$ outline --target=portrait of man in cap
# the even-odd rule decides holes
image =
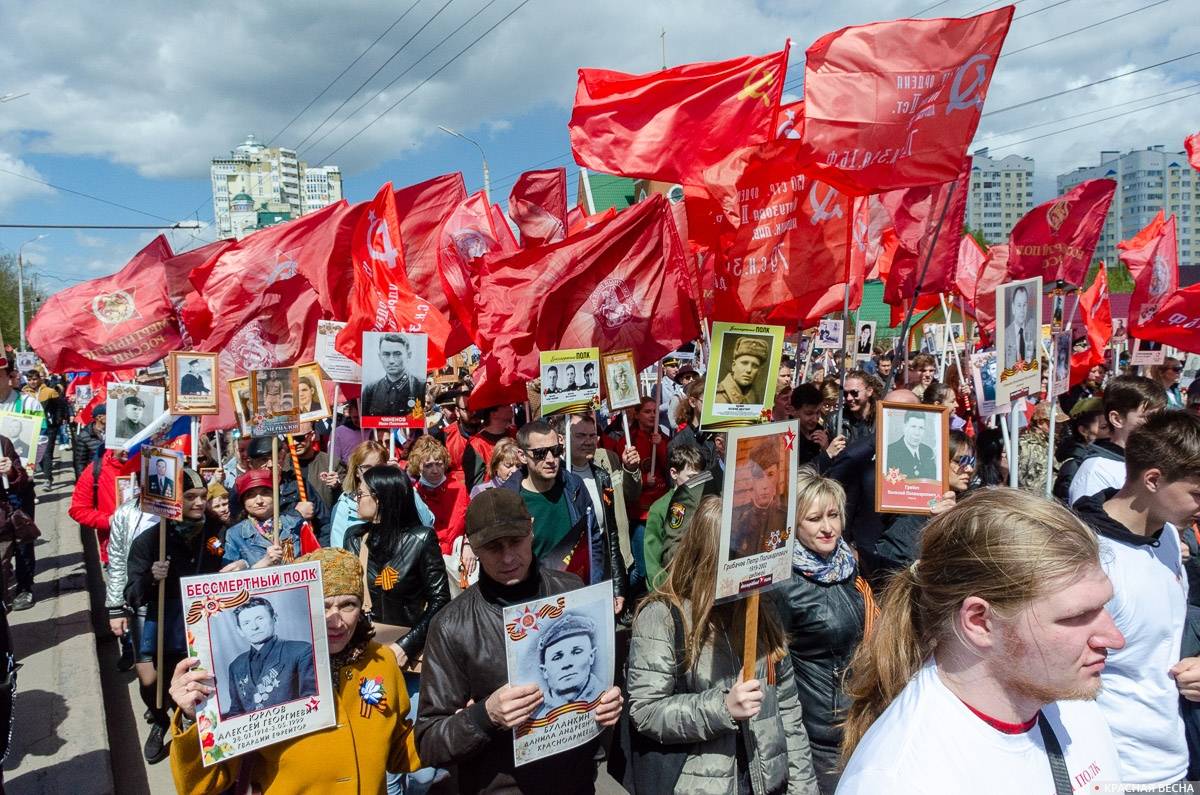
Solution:
[[[543,691],[543,704],[534,714],[534,718],[540,717],[563,705],[575,702],[589,703],[597,699],[608,687],[597,676],[597,631],[595,623],[589,618],[581,614],[567,613],[539,636],[537,649],[540,672],[545,684]]]
[[[278,615],[272,601],[260,596],[255,596],[233,610],[236,633],[250,647],[232,660],[228,667],[229,703],[222,704],[221,717],[226,718],[260,710],[316,694],[317,688],[313,644],[303,641],[278,638]]]
[[[365,332],[363,341],[364,361],[363,383],[364,387],[360,403],[360,416],[379,417],[403,417],[411,415],[425,399],[425,351],[414,351],[414,335],[391,333]]]
[[[127,439],[134,437],[148,426],[144,417],[146,404],[142,397],[133,394],[121,401],[121,417],[117,424],[116,434],[118,438]]]
[[[736,404],[762,404],[768,359],[771,347],[769,338],[758,335],[728,335],[734,339],[730,355],[723,357],[720,368],[722,376],[715,393],[715,403]]]
[[[752,445],[746,465],[744,477],[749,484],[745,491],[748,498],[733,507],[729,559],[733,560],[771,551],[783,545],[786,541],[787,517],[781,486],[781,469],[777,443],[773,438],[767,437],[759,440],[746,440],[745,444]]]
[[[206,361],[198,358],[192,358],[185,361],[185,371],[180,379],[179,390],[181,395],[206,395],[210,393],[210,389],[205,380],[207,373]]]

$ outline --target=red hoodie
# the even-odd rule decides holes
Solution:
[[[136,457],[123,464],[116,458],[116,451],[106,450],[103,455],[99,472],[99,482],[93,501],[94,465],[90,463],[83,470],[76,484],[68,511],[70,517],[83,526],[95,529],[98,537],[101,563],[108,564],[108,540],[110,532],[110,520],[117,507],[116,500],[116,480],[118,476],[137,471],[138,465]]]
[[[465,533],[465,524],[468,501],[468,494],[463,484],[449,477],[440,485],[431,488],[418,480],[417,491],[434,516],[435,529],[443,555],[451,555],[454,541]]]

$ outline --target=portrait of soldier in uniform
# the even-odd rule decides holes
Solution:
[[[375,417],[401,417],[411,415],[418,404],[423,402],[425,397],[425,373],[423,356],[419,374],[415,369],[413,346],[407,334],[366,332],[364,336],[364,385],[360,406],[360,415]],[[372,337],[378,337],[377,344],[371,345]],[[370,347],[375,347],[373,362]]]
[[[888,445],[885,470],[897,469],[907,480],[921,480],[936,479],[938,475],[937,461],[932,447],[924,443],[927,430],[927,419],[930,412],[920,411],[904,411],[900,438]]]
[[[222,718],[253,712],[316,694],[317,686],[313,648],[310,642],[280,639],[277,635],[277,617],[274,605],[266,598],[255,596],[233,610],[238,635],[251,646],[231,662],[228,669],[230,701],[221,711]]]
[[[763,404],[765,373],[764,369],[770,352],[770,344],[767,338],[755,335],[736,335],[736,339],[729,357],[720,362],[723,374],[715,392],[714,403],[739,404]]]
[[[769,437],[761,440],[746,440],[743,444],[752,445],[746,466],[746,477],[749,482],[748,499],[734,505],[730,538],[729,559],[733,560],[771,551],[780,547],[786,540],[787,512],[781,487],[781,470],[777,443]]]
[[[540,674],[544,681],[543,702],[533,717],[540,717],[563,705],[575,702],[591,703],[608,688],[598,676],[597,631],[595,623],[589,617],[568,612],[539,637],[537,649]]]

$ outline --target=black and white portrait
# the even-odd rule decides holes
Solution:
[[[876,321],[859,322],[857,337],[857,357],[868,357],[872,355],[875,339]]]
[[[815,347],[819,349],[836,349],[842,347],[844,330],[842,319],[825,318],[819,321]]]
[[[165,392],[163,388],[136,384],[109,384],[108,389],[106,407],[106,446],[115,449],[122,447],[125,443],[144,431],[157,419],[165,413]]]
[[[317,694],[315,659],[306,588],[276,591],[269,596],[256,595],[234,609],[223,612],[211,625],[215,671],[227,673],[217,677],[220,717],[225,718],[269,708]]]
[[[1036,291],[1029,280],[1002,286],[998,291],[1000,300],[997,305],[998,315],[997,320],[998,328],[1003,323],[1004,344],[1002,365],[1003,369],[1010,369],[1020,362],[1027,362],[1038,358],[1040,345],[1040,291]]]
[[[938,479],[940,470],[935,448],[937,442],[936,433],[932,426],[930,415],[926,412],[914,410],[904,412],[897,422],[893,422],[892,427],[887,435],[890,440],[886,449],[887,470],[896,469],[908,480],[919,480]]]
[[[330,416],[327,400],[322,384],[321,371],[319,365],[314,363],[298,366],[298,404],[301,422],[306,422],[320,420]]]
[[[359,410],[365,427],[391,427],[391,423],[368,420],[367,418],[407,418],[413,415],[422,416],[426,387],[427,361],[427,336],[423,334],[364,332],[362,345],[363,371],[363,387]]]
[[[217,358],[215,354],[188,352],[172,352],[168,358],[168,367],[171,389],[170,410],[175,414],[211,414],[218,412],[216,384]]]
[[[0,435],[8,438],[12,443],[22,463],[27,466],[35,462],[42,421],[42,415],[23,415],[19,413],[0,413]]]
[[[877,449],[883,453],[876,456],[876,504],[891,512],[927,514],[946,489],[946,457],[949,413],[947,407],[881,402],[879,406],[881,421],[877,427]]]
[[[1065,331],[1054,334],[1053,339],[1054,362],[1055,368],[1054,372],[1055,386],[1054,392],[1055,396],[1063,394],[1069,389],[1072,342],[1070,333]]]

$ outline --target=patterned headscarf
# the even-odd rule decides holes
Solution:
[[[324,597],[328,598],[336,596],[349,595],[363,599],[363,570],[357,557],[349,551],[338,548],[322,548],[298,558],[297,563],[315,561],[321,564]]]

